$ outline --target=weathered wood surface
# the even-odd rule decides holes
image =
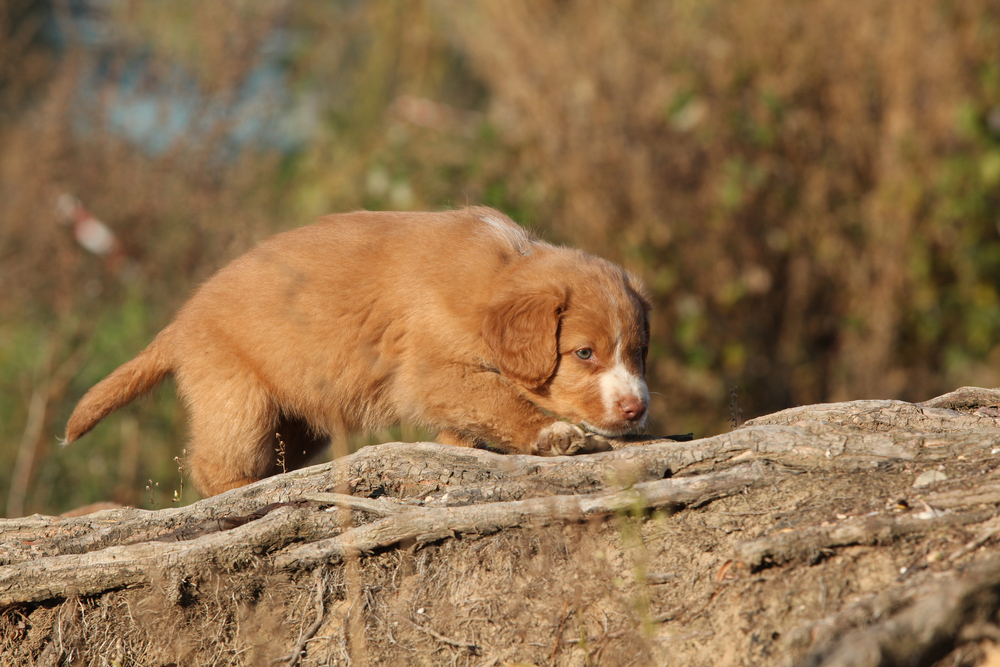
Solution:
[[[115,509],[75,518],[36,516],[0,521],[0,608],[166,582],[176,598],[204,571],[233,572],[263,562],[276,571],[298,572],[390,550],[471,535],[484,535],[515,527],[569,523],[646,508],[679,512],[812,471],[861,476],[867,471],[905,464],[919,486],[918,472],[942,461],[987,461],[1000,451],[1000,389],[965,388],[921,404],[881,400],[805,406],[754,419],[733,432],[693,441],[616,442],[614,451],[575,457],[544,458],[498,454],[431,443],[394,443],[366,448],[346,458],[275,477],[185,507],[160,510]],[[990,561],[964,577],[958,569],[939,577],[936,586],[900,587],[881,593],[891,614],[856,631],[857,617],[874,611],[839,611],[825,621],[828,642],[816,641],[804,665],[864,665],[916,663],[969,630],[970,618],[999,610],[998,596],[981,593],[1000,588],[1000,566]],[[979,536],[941,556],[956,563],[1000,533],[1000,481],[985,479],[960,486],[930,484],[915,507],[812,525],[802,525],[739,541],[731,558],[749,571],[802,559],[809,560],[843,546],[888,544],[918,534],[964,525]]]

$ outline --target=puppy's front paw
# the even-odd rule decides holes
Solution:
[[[614,448],[609,440],[603,436],[593,433],[585,433],[585,442],[581,448],[574,452],[576,454],[587,454],[608,451],[613,451]]]
[[[576,425],[565,422],[556,422],[542,430],[536,443],[536,454],[543,456],[555,456],[594,453],[612,449],[608,440],[599,435],[586,433]]]

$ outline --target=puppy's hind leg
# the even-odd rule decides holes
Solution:
[[[275,434],[279,419],[279,410],[276,403],[251,373],[230,368],[228,373],[213,373],[211,377],[190,378],[183,375],[178,376],[178,388],[188,404],[190,413],[191,443],[187,461],[193,482],[203,496],[207,497],[260,480],[274,473],[278,457]]]

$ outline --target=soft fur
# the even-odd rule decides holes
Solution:
[[[171,372],[190,411],[192,440],[187,464],[198,490],[209,496],[279,473],[276,433],[285,444],[285,467],[301,467],[335,436],[408,422],[436,429],[441,442],[467,446],[487,444],[512,453],[551,455],[578,452],[587,438],[576,423],[605,436],[619,435],[644,425],[649,402],[644,373],[649,334],[648,300],[636,278],[612,264],[579,251],[544,244],[497,211],[486,207],[439,213],[360,212],[329,216],[314,224],[273,237],[219,271],[196,292],[169,326],[141,353],[90,390],[76,408],[67,426],[66,441],[75,441],[108,414],[150,390]]]

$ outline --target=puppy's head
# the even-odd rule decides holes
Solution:
[[[607,436],[619,435],[644,426],[650,400],[644,376],[649,340],[649,301],[637,279],[614,265],[579,252],[559,249],[530,263],[526,269],[515,274],[488,309],[483,328],[484,339],[500,372],[524,390],[529,399],[541,408]]]

